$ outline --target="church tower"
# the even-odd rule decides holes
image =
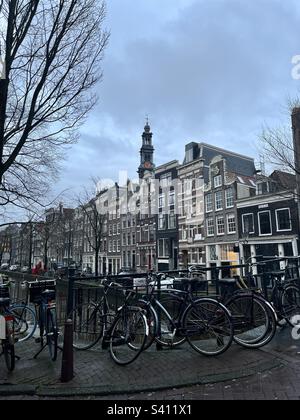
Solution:
[[[146,127],[145,125],[143,136],[142,134],[142,147],[140,152],[141,158],[141,162],[138,170],[139,178],[142,179],[145,177],[146,173],[149,173],[154,174],[155,167],[154,162],[154,148],[152,143],[152,139],[153,135],[148,121],[147,119]]]

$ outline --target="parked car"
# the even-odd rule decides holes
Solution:
[[[21,272],[24,273],[30,273],[31,271],[31,270],[28,266],[24,266],[21,268]]]
[[[167,289],[172,289],[174,286],[174,282],[176,280],[172,277],[164,276],[161,280],[161,288],[162,290]],[[155,286],[155,290],[157,290],[157,281],[153,281],[149,283],[149,287],[150,285],[151,287]]]
[[[12,265],[9,267],[9,271],[14,272],[20,271],[20,266],[18,265]]]
[[[4,270],[5,271],[9,269],[9,264],[7,263],[3,263],[1,266],[1,270]]]

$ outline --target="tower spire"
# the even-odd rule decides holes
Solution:
[[[151,131],[151,128],[149,124],[149,117],[147,114],[146,119],[146,124],[144,128],[144,131],[142,135],[142,147],[140,151],[141,159],[140,165],[138,171],[140,179],[143,179],[146,173],[147,172],[151,172],[153,173],[155,169],[154,160],[154,148],[152,142],[153,135]]]

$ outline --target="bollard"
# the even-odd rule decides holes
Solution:
[[[65,324],[64,342],[63,351],[62,367],[61,374],[61,382],[66,383],[70,382],[74,377],[74,364],[73,341],[73,321],[69,319]]]

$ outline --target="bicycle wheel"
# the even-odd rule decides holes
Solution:
[[[143,350],[147,339],[148,329],[147,320],[140,308],[132,308],[125,307],[117,317],[113,325],[112,326],[109,338],[109,346],[112,359],[119,365],[125,366],[134,362],[139,356]]]
[[[24,342],[30,339],[34,334],[36,330],[38,322],[37,323],[37,318],[35,312],[31,308],[26,305],[15,305],[10,308],[10,312],[14,315],[14,322],[15,334],[18,339],[18,342]]]
[[[6,342],[2,344],[4,359],[5,357],[5,361],[8,371],[10,372],[14,371],[15,367],[15,349],[13,344],[10,344],[7,340]]]
[[[56,310],[54,309],[48,309],[47,314],[46,335],[47,343],[51,360],[54,362],[57,360],[58,348],[58,330],[57,323]]]
[[[103,334],[103,326],[104,316],[101,309],[96,304],[92,303],[86,303],[76,307],[68,317],[73,320],[73,346],[75,349],[83,351],[88,350],[95,346],[100,340]]]
[[[282,315],[289,325],[293,327],[299,324],[297,319],[300,314],[300,289],[292,284],[285,287],[282,293],[281,298],[281,305]],[[292,319],[296,316],[295,320]]]
[[[181,345],[186,342],[186,337],[182,335],[181,323],[181,319],[183,311],[184,306],[183,301],[175,296],[169,295],[171,296],[163,296],[160,300],[161,305],[164,307],[170,316],[171,320],[169,318],[166,313],[157,306],[155,308],[158,315],[158,319],[160,319],[160,329],[156,338],[157,343],[165,347],[173,348]]]
[[[270,342],[276,333],[276,319],[274,313],[266,302],[262,299],[252,294],[240,294],[232,297],[232,299],[225,304],[231,314],[234,328],[234,341],[241,346],[248,348],[261,348]]]
[[[203,298],[192,303],[185,312],[183,318],[183,326],[187,340],[193,349],[205,356],[217,356],[227,351],[233,342],[234,332],[232,320],[229,312],[223,305],[216,301],[208,298]]]
[[[144,346],[144,351],[148,350],[153,344],[157,336],[158,328],[158,319],[157,314],[154,308],[146,302],[144,301],[140,301],[139,300],[138,305],[144,311],[147,321],[148,328],[149,330],[145,345]]]

